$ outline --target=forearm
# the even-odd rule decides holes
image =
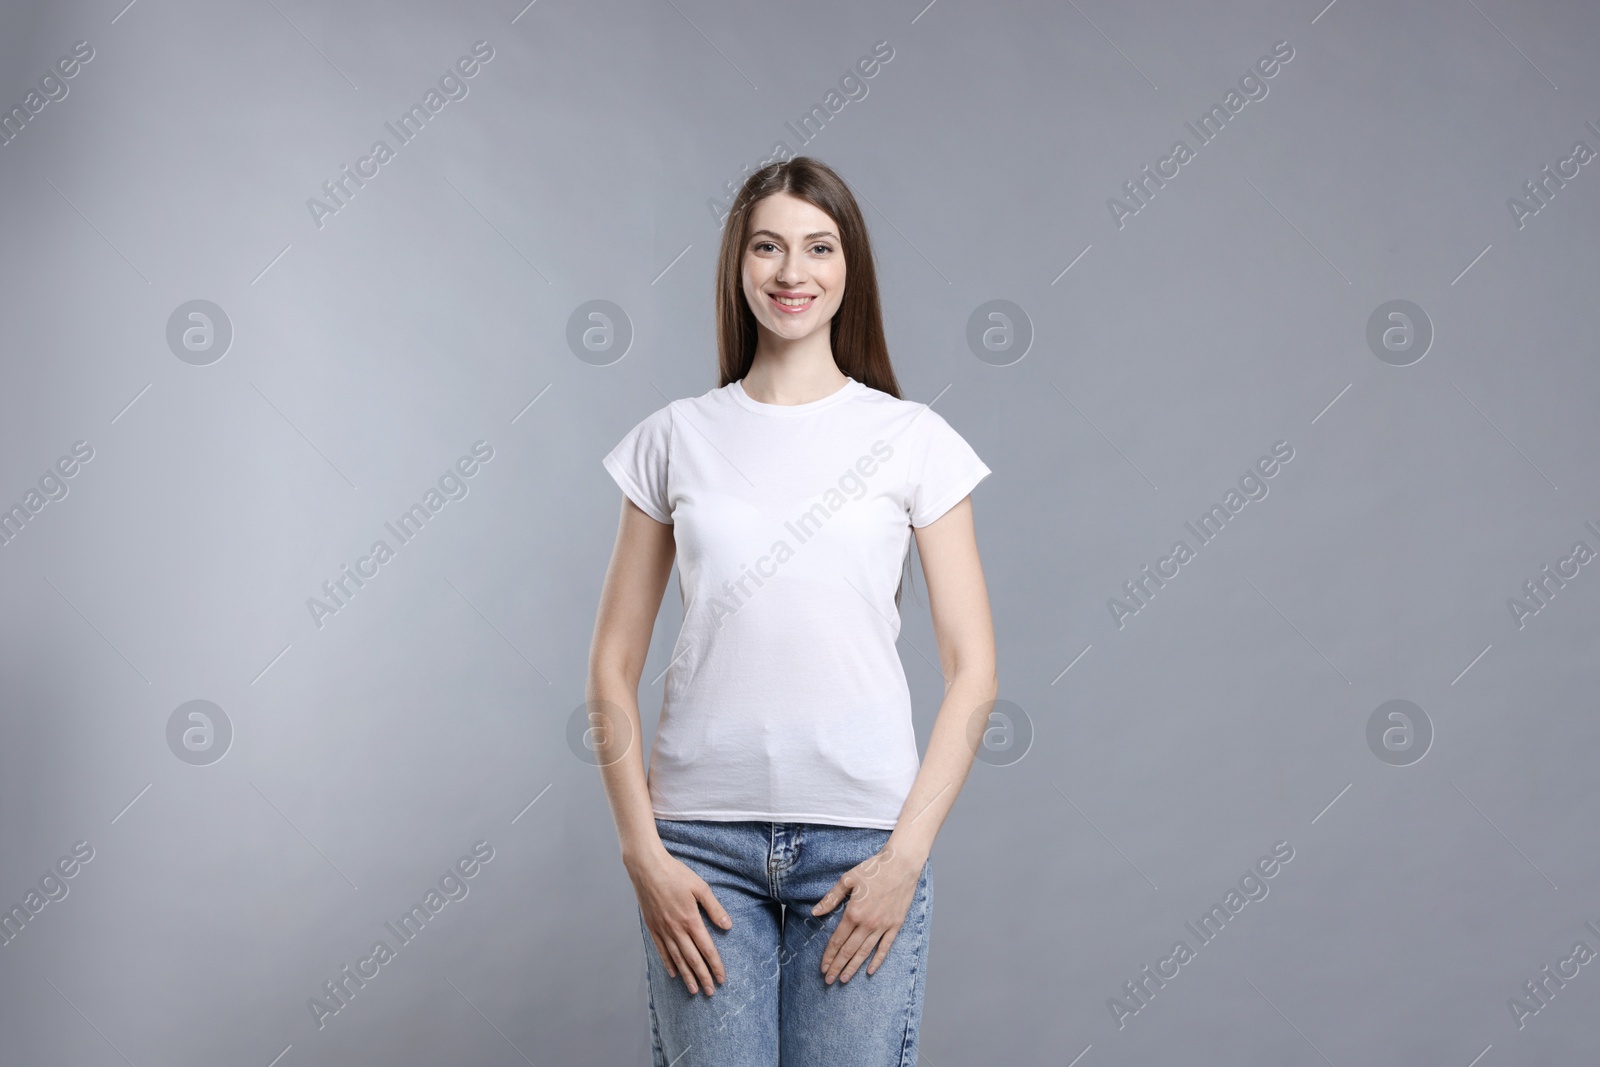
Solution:
[[[641,718],[638,709],[636,677],[630,682],[620,670],[598,670],[591,672],[587,696],[589,716],[588,748],[597,762],[617,830],[623,863],[631,869],[635,863],[664,850],[654,821],[645,768]]]
[[[976,752],[973,740],[987,724],[987,712],[998,693],[997,677],[992,665],[956,669],[938,712],[922,764],[889,839],[889,846],[920,860],[925,859],[968,774]],[[975,727],[974,718],[982,718],[982,724]]]

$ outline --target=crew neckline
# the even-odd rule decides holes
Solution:
[[[742,384],[742,379],[733,381],[729,386],[730,394],[739,405],[753,412],[769,416],[788,417],[807,414],[834,404],[856,394],[866,386],[848,375],[846,383],[832,393],[813,401],[793,405],[773,404],[757,401],[746,393]]]

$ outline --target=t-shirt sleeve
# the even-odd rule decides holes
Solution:
[[[991,471],[970,446],[939,414],[930,409],[924,409],[918,420],[927,424],[922,427],[922,440],[913,463],[909,500],[910,524],[914,527],[923,527],[931,524],[970,493]]]
[[[626,495],[648,515],[659,522],[670,525],[673,521],[668,493],[668,473],[670,460],[672,429],[671,408],[670,404],[653,413],[633,427],[601,462]]]

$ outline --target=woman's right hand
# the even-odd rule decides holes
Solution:
[[[672,977],[682,977],[691,994],[704,987],[708,995],[714,995],[716,983],[726,983],[726,975],[720,957],[703,922],[699,907],[723,930],[731,928],[732,921],[713,894],[709,885],[693,870],[662,847],[648,859],[628,866],[641,912],[661,960]]]

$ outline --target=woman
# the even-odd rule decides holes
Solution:
[[[991,471],[931,408],[901,399],[884,340],[872,254],[858,205],[841,179],[823,163],[799,157],[756,171],[737,195],[725,225],[716,275],[721,387],[662,407],[634,427],[602,462],[624,492],[619,532],[602,593],[591,653],[588,701],[599,763],[637,900],[647,961],[654,1062],[661,1067],[805,1067],[915,1064],[932,902],[930,847],[966,776],[998,690],[991,620],[968,494]],[[919,764],[908,689],[897,649],[901,573],[913,531],[925,574],[946,690],[924,758]],[[685,611],[646,781],[636,692],[654,622],[676,554]]]

